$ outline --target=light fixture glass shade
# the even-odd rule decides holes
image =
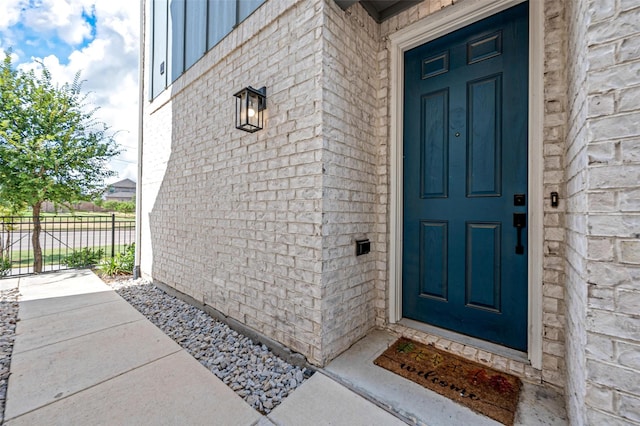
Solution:
[[[264,110],[266,107],[266,86],[259,89],[255,89],[249,86],[235,93],[236,101],[236,128],[252,133],[262,129],[264,126]]]

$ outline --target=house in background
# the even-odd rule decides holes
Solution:
[[[571,424],[640,425],[640,86],[640,4],[633,0],[442,0],[402,1],[270,0],[207,2],[199,0],[145,0],[144,31],[138,252],[137,263],[142,275],[172,287],[304,355],[313,364],[324,365],[376,327],[387,329],[555,388],[564,394]],[[236,94],[247,87],[266,87],[266,103],[240,111],[239,118],[264,115],[263,129],[251,133],[236,129]]]
[[[133,200],[136,194],[136,182],[132,181],[133,180],[127,178],[114,183],[110,184],[104,194],[104,199],[107,201],[129,201]]]

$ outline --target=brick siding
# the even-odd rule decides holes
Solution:
[[[323,49],[323,104],[322,131],[324,139],[323,164],[324,169],[323,192],[323,334],[324,362],[329,361],[362,337],[375,325],[375,311],[374,307],[377,258],[380,247],[375,238],[376,222],[378,168],[379,125],[377,117],[379,73],[376,53],[380,50],[379,28],[362,8],[354,8],[356,13],[345,13],[333,2],[324,2]],[[372,240],[372,253],[355,257],[355,239],[368,238]]]
[[[546,197],[544,211],[543,315],[542,370],[524,363],[401,326],[388,324],[390,217],[390,35],[446,7],[457,7],[452,0],[427,0],[377,25],[359,4],[343,11],[331,0],[269,0],[155,100],[145,105],[142,187],[142,273],[186,293],[300,353],[322,366],[378,325],[534,381],[545,382],[565,391],[572,424],[640,424],[639,354],[640,250],[640,154],[637,124],[640,120],[639,35],[640,10],[632,0],[580,1],[544,0],[544,115],[543,128],[544,194],[560,192],[560,207],[552,208]],[[233,93],[246,85],[268,87],[267,123],[264,130],[251,135],[234,129]],[[370,238],[373,252],[355,257],[355,239]]]
[[[640,206],[638,202],[640,175],[639,137],[640,107],[636,97],[640,83],[640,6],[637,2],[608,0],[593,2],[568,2],[569,52],[580,52],[580,56],[571,60],[569,76],[570,127],[567,137],[567,158],[573,158],[567,169],[567,184],[572,200],[568,208],[572,249],[567,252],[567,297],[572,303],[568,304],[567,330],[570,336],[567,354],[569,377],[567,389],[569,411],[573,424],[598,424],[621,425],[640,424],[640,286]]]
[[[142,273],[184,292],[264,334],[307,356],[311,362],[321,363],[322,315],[322,179],[321,94],[322,50],[320,1],[279,1],[267,2],[156,99],[146,106],[143,169],[143,250]],[[266,131],[250,134],[234,129],[234,92],[247,85],[268,87]]]

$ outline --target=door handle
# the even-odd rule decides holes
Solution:
[[[522,229],[526,227],[526,213],[513,213],[513,225],[517,230],[517,243],[515,249],[515,254],[524,254],[524,247],[522,244]]]

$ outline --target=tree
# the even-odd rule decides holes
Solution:
[[[79,72],[72,82],[60,86],[52,82],[51,74],[44,65],[38,75],[34,71],[24,72],[13,67],[10,55],[6,53],[0,69],[0,198],[17,210],[28,207],[32,210],[33,225],[32,240],[34,252],[34,273],[42,272],[42,252],[40,244],[40,215],[42,203],[48,201],[69,206],[74,202],[91,199],[104,188],[103,180],[115,174],[105,167],[108,159],[118,154],[119,150],[108,127],[93,117],[98,108],[88,109],[87,96],[81,93],[81,84]]]

